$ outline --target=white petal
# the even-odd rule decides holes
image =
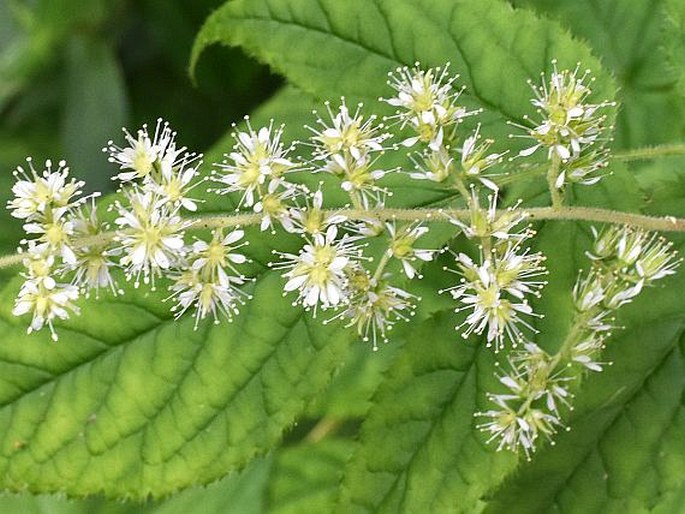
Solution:
[[[284,290],[288,292],[298,289],[305,283],[307,279],[307,275],[299,275],[291,278],[285,285]]]

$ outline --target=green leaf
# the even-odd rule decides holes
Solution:
[[[329,98],[344,95],[369,101],[390,94],[385,82],[387,72],[401,65],[411,65],[419,60],[423,66],[441,66],[450,61],[455,72],[461,73],[471,102],[488,109],[490,117],[519,120],[528,110],[530,91],[526,80],[549,68],[551,59],[556,56],[562,66],[573,66],[578,59],[600,76],[595,89],[599,98],[613,98],[615,90],[611,79],[602,73],[599,64],[586,47],[573,40],[556,24],[539,19],[529,12],[515,11],[500,1],[488,0],[478,2],[434,0],[416,2],[409,0],[354,0],[343,2],[332,0],[239,0],[228,2],[209,17],[196,39],[191,58],[191,71],[205,47],[218,42],[233,46],[238,45],[282,74],[302,90]]]
[[[632,0],[610,1],[581,0],[562,2],[555,0],[510,0],[514,5],[534,8],[539,12],[557,20],[570,29],[573,34],[587,41],[602,60],[603,65],[613,73],[619,85],[618,99],[623,103],[616,125],[616,146],[626,148],[657,144],[681,139],[685,129],[685,98],[682,87],[678,92],[678,76],[674,68],[681,73],[684,68],[683,30],[683,3],[678,0]],[[669,17],[665,23],[664,13],[666,9]]]
[[[58,496],[6,495],[0,497],[0,511],[10,513],[33,514],[252,514],[259,514],[263,512],[266,483],[272,466],[272,458],[255,459],[240,473],[235,473],[217,482],[205,487],[199,487],[186,490],[163,502],[146,501],[141,503],[135,502],[118,502],[108,501],[101,498],[91,498],[79,500],[67,499]]]
[[[290,448],[282,449],[275,460],[267,493],[267,511],[271,514],[299,514],[305,512],[318,513],[330,512],[335,500],[339,482],[346,462],[354,445],[349,441],[341,439],[332,439],[313,444],[305,444]]]
[[[258,279],[253,298],[233,324],[212,325],[207,322],[194,332],[192,317],[174,322],[161,302],[164,292],[148,296],[130,291],[122,300],[107,298],[88,305],[88,313],[61,327],[61,342],[49,346],[47,335],[24,336],[24,321],[12,317],[8,309],[16,292],[16,281],[2,292],[1,323],[5,337],[1,346],[0,417],[4,440],[0,459],[1,485],[8,490],[65,491],[73,495],[102,493],[108,496],[131,497],[161,496],[194,484],[202,484],[220,477],[274,445],[311,398],[323,387],[348,346],[349,334],[319,327],[281,295],[281,279],[274,273],[266,273]]]
[[[373,405],[362,428],[360,438],[361,445],[347,467],[337,513],[476,512],[481,504],[479,498],[488,488],[497,483],[514,467],[516,460],[512,454],[492,452],[474,432],[473,412],[483,407],[483,391],[494,385],[494,355],[478,341],[464,342],[453,329],[457,322],[455,315],[442,312],[415,327],[373,400]]]

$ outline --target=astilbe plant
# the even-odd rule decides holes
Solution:
[[[523,452],[527,457],[564,427],[564,411],[573,408],[573,388],[586,372],[600,372],[607,365],[600,353],[615,330],[614,313],[655,282],[674,273],[681,261],[669,243],[653,230],[683,230],[684,221],[595,209],[566,208],[565,192],[570,183],[591,186],[601,180],[611,156],[606,145],[611,139],[613,101],[593,98],[589,71],[559,70],[554,60],[552,72],[531,85],[536,118],[526,117],[511,136],[533,142],[514,156],[500,150],[479,122],[471,132],[461,127],[482,114],[460,104],[461,87],[447,65],[441,68],[403,67],[390,74],[391,97],[380,99],[397,111],[382,121],[359,106],[326,103],[325,113],[310,128],[309,140],[287,145],[283,126],[253,127],[249,119],[234,131],[234,147],[209,173],[201,172],[202,156],[186,150],[167,123],[159,120],[152,133],[146,125],[133,134],[125,130],[123,143],[109,142],[104,150],[115,167],[119,194],[107,209],[97,209],[97,194],[83,195],[84,183],[71,177],[67,163],[19,166],[8,210],[23,222],[26,235],[16,256],[3,259],[3,266],[21,261],[23,281],[12,313],[30,318],[28,332],[48,329],[57,342],[57,323],[88,308],[78,297],[122,294],[118,280],[132,282],[134,287],[168,288],[167,302],[175,316],[194,315],[196,330],[204,323],[232,322],[251,298],[251,278],[245,274],[246,226],[257,225],[262,233],[287,232],[300,240],[299,251],[274,250],[269,266],[282,274],[283,294],[323,323],[338,323],[354,331],[375,350],[389,341],[394,325],[411,321],[421,299],[406,283],[421,279],[423,264],[440,258],[452,282],[434,293],[449,297],[461,321],[454,327],[461,336],[480,335],[493,352],[507,353],[497,377],[500,390],[486,394],[491,407],[477,414],[475,422],[497,448]],[[571,328],[552,354],[533,342],[538,317],[530,301],[544,294],[547,272],[543,253],[531,249],[535,220],[558,218],[608,223],[593,230],[594,243],[571,292],[574,312]],[[530,208],[519,202],[506,208],[499,207],[501,177],[513,178],[534,154],[543,155],[552,207]],[[391,188],[383,183],[388,174],[404,174],[416,180],[428,181],[459,198],[443,208],[393,209]],[[329,174],[349,199],[345,206],[326,208],[331,179],[311,188],[298,181],[302,174]],[[235,215],[218,216],[196,214],[204,192],[234,199]],[[381,156],[409,148],[413,169],[383,169]],[[435,222],[453,226],[452,239],[434,246],[423,242]],[[454,246],[458,236],[472,243]]]

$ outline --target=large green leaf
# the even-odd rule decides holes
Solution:
[[[562,66],[573,66],[578,60],[601,76],[596,89],[599,98],[614,97],[614,86],[585,46],[573,40],[557,25],[525,11],[516,11],[498,0],[470,1],[425,0],[420,2],[408,0],[354,0],[343,2],[332,0],[264,0],[250,1],[238,0],[228,2],[210,16],[197,37],[192,56],[191,70],[206,46],[219,42],[229,45],[239,45],[286,76],[290,81],[305,91],[327,97],[342,95],[374,101],[378,96],[387,96],[386,73],[401,65],[412,65],[419,60],[423,66],[439,66],[452,62],[454,72],[460,73],[468,88],[466,93],[474,104],[486,107],[489,117],[518,119],[529,110],[530,90],[526,82],[551,66],[551,58],[557,58]]]
[[[70,499],[55,495],[7,494],[0,496],[0,512],[27,514],[259,514],[264,513],[265,491],[272,467],[272,458],[254,459],[242,472],[232,474],[225,478],[208,486],[192,488],[184,491],[164,501],[159,502],[150,500],[139,502],[135,501],[121,502],[108,501],[102,498]]]
[[[24,337],[23,320],[13,319],[6,308],[2,309],[3,344],[0,353],[2,368],[0,424],[3,428],[2,485],[10,490],[65,491],[75,495],[101,492],[109,496],[131,497],[160,496],[188,486],[214,480],[274,444],[311,397],[324,386],[346,347],[350,336],[321,329],[283,298],[278,275],[262,275],[255,288],[255,298],[232,325],[205,325],[193,332],[193,319],[172,320],[161,303],[162,296],[127,295],[125,300],[102,299],[88,307],[89,313],[61,328],[61,342],[46,349],[47,337]],[[16,282],[2,293],[3,306],[11,305]]]
[[[232,325],[192,327],[193,319],[174,321],[160,301],[165,294],[129,291],[126,296],[88,304],[83,318],[60,325],[61,342],[50,346],[46,337],[25,337],[22,324],[9,313],[18,280],[1,291],[0,324],[5,332],[0,351],[0,430],[4,435],[0,458],[0,485],[6,489],[131,497],[161,496],[189,486],[211,482],[274,447],[303,413],[365,416],[385,366],[368,366],[349,351],[350,333],[310,320],[281,296],[282,279],[264,267],[272,247],[284,242],[252,232],[250,251],[256,275],[255,298]],[[581,456],[568,456],[578,442],[587,456],[614,436],[616,449],[627,444],[616,420],[628,413],[662,420],[679,393],[672,391],[646,411],[639,399],[673,379],[680,365],[676,352],[682,321],[681,279],[662,290],[654,290],[621,319],[628,329],[614,341],[615,366],[606,374],[589,381],[579,394],[579,409],[569,421],[574,430],[527,465],[506,452],[495,453],[474,426],[473,412],[485,408],[484,392],[496,388],[495,357],[474,339],[464,343],[452,330],[458,319],[438,298],[398,338],[404,342],[373,399],[354,457],[346,470],[338,505],[339,512],[474,512],[507,504],[544,511],[583,487],[564,485],[591,483],[579,506],[589,504],[602,482]],[[389,92],[384,84],[386,72],[398,65],[441,65],[449,59],[468,85],[469,103],[484,107],[489,124],[521,119],[530,109],[527,79],[548,68],[554,56],[566,67],[580,60],[598,76],[595,89],[599,98],[613,98],[616,87],[587,48],[553,22],[497,1],[323,0],[236,0],[212,14],[195,44],[194,59],[212,42],[241,46],[285,75],[299,90],[289,88],[256,116],[255,126],[270,116],[297,123],[310,112],[313,97],[344,95],[370,101]],[[284,472],[268,486],[273,508],[330,508],[349,445],[300,446],[286,451],[277,468]],[[586,244],[587,226],[551,224],[544,226],[540,245],[550,252],[551,277],[548,320],[540,325],[552,345],[568,320],[566,296]],[[623,473],[610,494],[619,506],[673,504],[682,494],[676,445],[682,426],[681,417],[660,435],[643,427],[638,438],[675,456],[649,477],[657,485],[633,491],[627,485],[637,464],[619,459],[613,466]],[[578,200],[593,204],[613,205],[636,211],[642,202],[622,168],[598,193],[578,194]],[[409,206],[435,201],[436,193],[397,178],[396,203]],[[360,386],[344,375],[326,395],[320,394],[338,368],[363,372]],[[636,327],[653,322],[660,340],[636,363],[647,332]],[[448,277],[434,265],[420,288],[429,292]],[[204,212],[228,212],[234,207],[228,199],[212,199],[202,206]],[[311,489],[286,476],[297,467],[316,462],[301,478]],[[540,493],[519,498],[542,474],[546,481]],[[227,138],[207,158],[212,161],[231,144]],[[635,452],[637,461],[659,453]]]

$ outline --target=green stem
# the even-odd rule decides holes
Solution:
[[[380,279],[385,268],[389,262],[392,255],[389,251],[385,251],[382,256],[374,273],[373,279],[377,281]]]
[[[455,177],[454,185],[457,190],[462,196],[467,205],[471,206],[471,195],[464,182],[459,177]]]
[[[563,204],[563,194],[556,186],[557,179],[559,176],[561,161],[560,157],[556,153],[552,153],[552,162],[547,173],[547,180],[552,202],[553,209],[558,210],[562,208]]]
[[[563,207],[556,209],[549,207],[521,209],[531,220],[555,220],[578,221],[627,225],[651,231],[676,232],[685,232],[685,219],[670,216],[662,217],[651,216],[590,207]],[[401,209],[385,208],[383,209],[349,209],[323,210],[324,215],[340,214],[350,219],[360,220],[372,217],[385,221],[391,220],[413,222],[419,221],[432,222],[447,222],[453,218],[464,220],[470,220],[470,209]],[[212,215],[194,218],[187,229],[231,228],[229,227],[258,225],[261,220],[261,214],[234,214],[232,215]],[[81,247],[106,243],[114,237],[114,231],[75,240],[74,247]],[[17,254],[0,256],[0,269],[22,263],[23,254]],[[505,214],[506,210],[498,210],[497,215]]]
[[[352,204],[353,207],[358,210],[363,210],[363,206],[359,193],[356,191],[350,191],[349,194]]]
[[[685,232],[685,219],[670,216],[658,217],[591,207],[564,207],[558,210],[548,207],[520,209],[534,220],[556,220],[581,221],[629,225],[651,231],[676,232]],[[383,209],[358,209],[324,210],[324,216],[339,214],[351,219],[359,220],[374,217],[384,221],[409,221],[444,222],[452,218],[466,220],[470,219],[470,209],[411,209],[385,208]],[[261,216],[257,214],[237,214],[235,215],[213,215],[202,218],[196,218],[188,228],[192,229],[201,229],[256,225],[261,221]],[[497,216],[501,215],[508,211],[498,209]],[[89,239],[89,243],[97,242]]]
[[[656,158],[666,156],[681,155],[685,155],[685,144],[671,144],[665,145],[633,149],[614,153],[613,158],[620,161],[631,161]]]
[[[559,364],[565,365],[569,358],[572,349],[580,340],[587,325],[588,320],[592,318],[592,312],[585,312],[583,313],[578,313],[575,317],[571,327],[559,350],[550,362],[550,374],[552,374]]]

